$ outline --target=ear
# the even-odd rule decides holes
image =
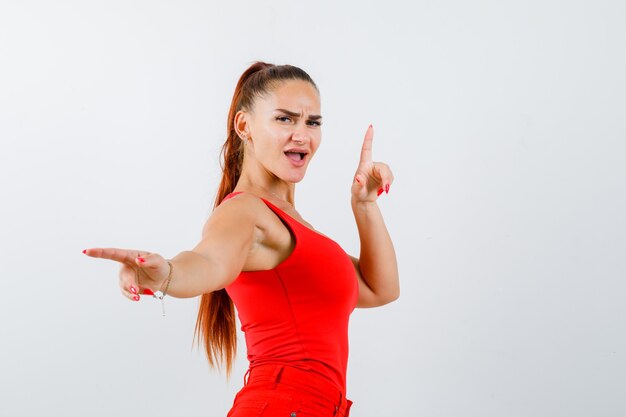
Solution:
[[[236,113],[234,120],[234,127],[237,134],[240,138],[245,139],[250,138],[250,133],[249,120],[250,114],[242,110],[241,110]]]

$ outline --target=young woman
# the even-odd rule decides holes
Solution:
[[[355,307],[374,307],[386,304],[399,297],[399,283],[395,252],[376,201],[384,191],[388,193],[394,177],[386,164],[372,161],[373,127],[369,126],[365,135],[359,163],[351,188],[351,202],[361,243],[359,258],[348,256],[338,244],[313,229],[295,210],[295,184],[301,181],[321,142],[320,96],[317,87],[307,73],[297,67],[256,62],[242,74],[236,87],[227,122],[228,136],[223,148],[223,175],[213,211],[203,229],[201,241],[190,251],[183,251],[168,261],[155,252],[114,248],[91,248],[84,251],[88,256],[110,259],[121,263],[119,284],[123,295],[138,302],[141,294],[186,298],[202,295],[195,334],[204,342],[209,362],[213,366],[225,365],[229,374],[236,351],[235,305],[245,335],[250,366],[228,416],[348,416],[352,401],[346,398],[346,374],[348,354],[348,318]]]

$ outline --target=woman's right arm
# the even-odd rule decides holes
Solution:
[[[201,241],[190,251],[183,251],[170,260],[172,264],[172,275],[167,291],[168,295],[180,298],[189,298],[221,289],[233,282],[242,270],[249,255],[262,239],[262,234],[257,226],[260,200],[249,195],[241,194],[224,202],[214,210],[203,228]],[[144,294],[146,287],[154,292],[165,289],[164,284],[170,269],[166,259],[157,253],[117,248],[91,248],[84,251],[88,256],[113,260],[121,263],[120,278],[120,287],[126,298],[138,300],[138,294]],[[141,271],[138,284],[135,273],[139,267]]]

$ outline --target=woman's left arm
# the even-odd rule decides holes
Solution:
[[[375,200],[384,192],[388,193],[394,177],[389,167],[384,163],[372,161],[371,152],[374,128],[370,125],[366,133],[362,148],[360,161],[353,181],[351,203],[360,239],[360,254],[359,259],[351,257],[353,262],[359,283],[359,294],[357,307],[377,307],[391,302],[399,298],[399,276],[395,251],[381,212]]]

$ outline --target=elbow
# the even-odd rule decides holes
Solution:
[[[399,299],[400,295],[400,293],[399,289],[391,295],[388,299],[387,304],[395,301]]]
[[[400,294],[400,292],[399,287],[394,291],[389,293],[379,299],[379,306],[389,304],[395,301],[399,298]]]
[[[395,284],[393,289],[390,293],[388,304],[399,299],[400,295],[400,291],[399,278],[396,273]]]
[[[396,292],[390,302],[392,302],[398,300],[400,296],[400,292],[399,287]]]

